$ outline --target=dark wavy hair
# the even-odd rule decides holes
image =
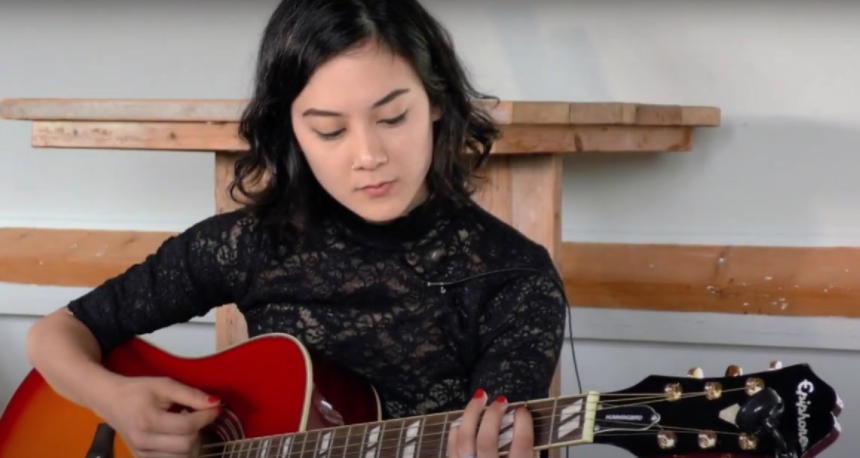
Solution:
[[[241,118],[239,132],[251,149],[235,163],[235,177],[229,188],[230,195],[266,222],[301,230],[324,208],[327,194],[315,178],[299,146],[291,125],[291,105],[318,67],[332,58],[366,43],[375,42],[403,58],[412,65],[428,94],[430,103],[441,110],[441,117],[433,126],[434,142],[432,162],[427,181],[431,197],[464,202],[477,190],[476,170],[484,161],[499,133],[490,116],[477,101],[487,99],[496,100],[475,90],[455,52],[451,37],[447,30],[415,0],[283,0],[273,13],[264,31],[258,53],[253,95]]]

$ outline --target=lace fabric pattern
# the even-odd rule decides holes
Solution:
[[[245,317],[250,336],[276,332],[294,335],[312,352],[354,371],[372,383],[380,396],[385,419],[462,409],[479,387],[491,396],[504,395],[512,402],[547,397],[562,347],[567,304],[558,274],[546,250],[475,204],[457,207],[427,203],[394,223],[382,225],[368,224],[344,209],[334,211],[313,233],[300,239],[276,242],[253,216],[239,210],[207,218],[165,242],[155,254],[68,305],[70,310],[94,333],[104,353],[134,336],[144,334],[203,315],[215,307],[235,302]]]

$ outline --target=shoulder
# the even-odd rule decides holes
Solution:
[[[187,263],[215,263],[223,267],[246,267],[258,260],[262,254],[266,252],[265,246],[269,238],[258,218],[244,210],[237,210],[211,216],[199,221],[172,237],[162,246],[162,250],[182,251]]]
[[[231,237],[234,239],[253,236],[261,230],[262,226],[259,219],[251,213],[243,209],[217,214],[203,219],[190,226],[183,234],[187,236],[202,237]]]
[[[490,302],[484,306],[504,315],[512,313],[511,307],[520,308],[519,312],[529,314],[540,308],[539,314],[557,316],[568,307],[563,280],[548,250],[542,245],[534,241],[515,228],[479,206],[475,204],[463,210],[463,225],[468,228],[462,232],[468,233],[468,251],[472,259],[473,275],[480,276],[483,300]]]

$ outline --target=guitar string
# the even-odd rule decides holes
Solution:
[[[619,408],[640,406],[662,401],[671,402],[677,402],[666,399],[665,395],[658,395],[651,393],[630,393],[628,394],[611,394],[617,397],[627,397],[622,401],[644,401],[639,403],[617,404],[618,401],[602,401],[605,395],[601,394],[601,405],[609,406],[596,409],[594,411],[607,410]],[[211,448],[243,442],[251,442],[280,437],[315,432],[313,431],[301,432],[275,435],[208,444],[204,446]],[[559,406],[550,399],[517,403],[513,403],[508,407],[515,407],[520,405],[529,406],[527,405],[555,403],[555,405],[529,410],[534,414],[559,409]],[[447,416],[445,423],[451,423],[447,419],[459,414],[463,414],[463,410],[446,413],[433,414],[429,416]],[[678,399],[684,399],[706,395],[706,392],[683,393]],[[318,431],[346,429],[352,426],[360,426],[361,424],[346,425],[322,429]],[[390,420],[394,422],[400,422],[404,425],[412,419],[417,417]],[[585,399],[585,396],[565,396],[557,399],[562,400],[567,400],[575,398]],[[385,432],[394,431],[400,432],[409,428],[401,426],[393,429],[385,429]],[[741,390],[744,388],[724,389],[723,394]],[[371,422],[366,424],[381,424],[386,422]]]
[[[243,439],[232,441],[207,444],[201,447],[201,451],[214,448],[222,449],[226,446],[231,446],[234,450],[238,448],[243,452],[255,451],[259,449],[264,441],[290,436],[296,436],[302,434],[320,433],[325,430],[313,431],[297,433],[293,433],[248,439]],[[670,400],[665,398],[665,395],[658,395],[650,394],[646,397],[637,395],[630,395],[618,394],[619,397],[630,396],[623,401],[638,401],[644,399],[648,400],[636,403],[628,403],[619,405],[612,403],[603,403],[608,405],[608,407],[600,407],[588,410],[600,411],[631,407],[641,406],[658,402],[677,402],[677,400]],[[398,432],[397,437],[382,440],[377,443],[382,449],[386,449],[384,443],[395,441],[400,442],[400,433],[410,428],[403,426],[400,426],[392,429],[384,429],[384,433]],[[681,395],[680,399],[702,396],[707,393],[694,392]],[[550,410],[556,410],[556,406],[536,409],[531,412],[535,414]],[[347,439],[355,436],[364,438],[367,433],[355,434],[348,430],[347,435]],[[451,423],[447,419],[463,412],[462,410],[450,413],[444,422],[438,424],[444,424]],[[547,401],[532,401],[524,403],[512,404],[512,406],[533,404],[548,402]],[[326,430],[349,429],[351,425],[346,425],[333,428],[327,428]],[[220,451],[219,453],[201,455],[200,458],[211,456],[220,455]],[[724,392],[729,392],[742,390],[743,388],[724,390]],[[407,423],[409,419],[403,419],[402,425]],[[378,422],[368,423],[371,424],[381,424]],[[305,437],[305,443],[310,438]],[[352,425],[352,427],[360,426],[362,425]],[[555,414],[552,418],[561,414]],[[244,445],[250,445],[246,449]],[[441,416],[446,414],[436,414]],[[319,438],[318,434],[317,443]]]
[[[287,437],[293,438],[299,435],[304,435],[303,447],[308,442],[311,434],[318,434],[315,442],[319,443],[320,434],[325,431],[330,431],[336,434],[336,429],[348,429],[343,445],[327,448],[326,453],[330,456],[335,452],[343,449],[345,455],[349,447],[349,439],[360,436],[363,444],[366,433],[357,434],[353,433],[352,428],[361,427],[361,423],[305,432],[293,433],[207,444],[200,447],[200,452],[217,448],[217,452],[200,454],[197,458],[208,458],[227,455],[226,447],[230,447],[234,452],[239,452],[247,455],[252,452],[272,451],[271,445],[273,440],[280,440],[282,444]],[[617,398],[627,397],[619,401],[640,401],[621,404],[605,403],[609,407],[598,407],[594,409],[587,409],[585,413],[591,411],[603,411],[624,408],[643,406],[659,402],[677,402],[682,399],[705,396],[706,392],[683,393],[678,399],[673,400],[667,399],[664,394],[659,395],[651,394],[644,396],[637,394],[615,394]],[[696,429],[656,424],[649,422],[630,422],[596,419],[594,423],[646,427],[659,427],[665,430],[692,433],[700,433]],[[380,435],[385,436],[390,433],[394,432],[398,433],[396,437],[381,440],[375,444],[379,451],[400,449],[401,433],[410,428],[403,426],[395,428],[381,430]],[[291,452],[277,456],[285,458],[304,455],[306,450],[299,452]],[[440,433],[421,435],[421,442],[426,443],[426,437],[443,436],[445,427]],[[557,410],[556,406],[532,410],[532,414],[539,413],[550,410]],[[546,400],[512,404],[511,407],[522,405],[551,402]],[[448,414],[446,421],[437,424],[444,425],[450,423],[447,419],[464,411],[456,411]],[[718,434],[726,434],[737,435],[738,433],[730,431],[719,431]],[[743,390],[744,388],[722,390],[726,393]],[[398,446],[390,447],[385,443],[397,441]],[[562,414],[558,413],[549,418],[554,419]],[[403,425],[407,423],[409,419],[399,419],[394,421],[404,420]],[[291,446],[300,441],[291,441]],[[595,434],[603,434],[595,430]],[[381,424],[380,422],[366,424]],[[644,431],[640,433],[653,434]]]
[[[357,451],[349,449],[357,447],[357,445],[336,447],[331,447],[321,454],[317,453],[317,447],[307,450],[305,442],[301,444],[302,449],[298,452],[292,451],[297,446],[296,442],[286,444],[282,442],[275,447],[270,440],[268,445],[219,451],[215,453],[197,455],[197,458],[245,456],[249,457],[254,455],[262,457],[292,458],[308,455],[326,456],[330,458],[334,456],[336,451],[343,458],[362,455],[362,448]],[[610,430],[605,432],[595,431],[594,435],[604,437],[632,437],[648,435],[655,436],[655,431],[624,431]],[[422,446],[433,445],[435,450],[443,451],[447,449],[447,444],[443,447],[442,440],[435,440],[434,436],[443,435],[439,434],[421,436],[420,442],[416,444],[416,449],[413,455],[418,457]],[[643,426],[652,427],[642,423],[611,420],[598,420],[594,422],[604,427]],[[690,428],[672,427],[662,427],[660,431],[676,432],[682,434],[697,434],[702,431]],[[380,447],[376,450],[369,450],[375,453],[374,456],[382,456],[382,452],[400,449],[400,447]],[[730,431],[718,431],[717,434],[739,436],[739,433]],[[536,450],[543,448],[555,448],[552,446],[538,446]],[[283,454],[284,445],[291,451]],[[281,450],[274,455],[271,452]],[[447,458],[447,450],[443,456]],[[345,440],[355,436],[348,436]],[[431,436],[431,440],[425,439]]]

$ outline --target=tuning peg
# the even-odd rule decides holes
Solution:
[[[740,366],[734,365],[729,365],[726,370],[725,375],[725,376],[730,377],[734,377],[743,375],[743,370]]]
[[[702,368],[698,367],[693,367],[688,370],[687,376],[691,378],[697,379],[701,379],[704,378],[704,373]]]
[[[769,366],[769,370],[777,370],[782,368],[783,366],[781,362],[779,361],[772,361]]]

